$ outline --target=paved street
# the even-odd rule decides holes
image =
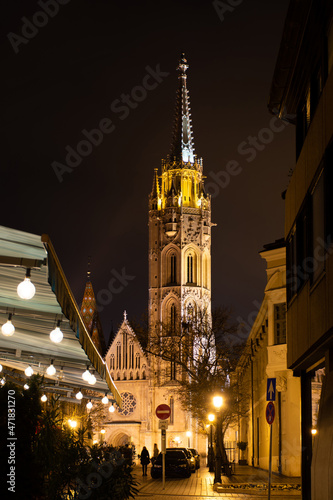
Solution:
[[[135,470],[135,474],[139,484],[139,493],[137,498],[141,499],[172,500],[184,499],[194,500],[222,498],[226,500],[261,500],[267,497],[267,491],[245,490],[230,491],[226,489],[220,493],[213,491],[214,474],[208,472],[208,467],[202,467],[187,479],[177,478],[167,478],[166,483],[165,490],[162,491],[162,479],[153,480],[150,475],[150,470],[147,477],[142,477],[141,473],[141,469],[138,465]],[[222,481],[224,486],[248,483],[252,485],[262,485],[267,484],[268,478],[267,472],[246,466],[236,466],[235,473],[230,479],[222,475]],[[272,491],[272,499],[277,500],[287,499],[294,500],[300,500],[300,492],[288,491],[282,492]],[[273,474],[272,485],[281,484],[286,484],[291,485],[300,484],[300,478],[289,478]]]

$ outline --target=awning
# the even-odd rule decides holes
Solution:
[[[103,393],[111,391],[111,399],[121,406],[121,397],[112,379],[107,366],[93,343],[81,317],[75,300],[48,235],[39,236],[0,226],[0,326],[6,322],[9,313],[13,313],[12,322],[15,327],[15,333],[7,338],[0,332],[0,361],[3,366],[22,371],[30,364],[34,371],[44,375],[50,384],[60,388],[69,387],[86,389]],[[31,268],[31,280],[37,289],[33,298],[29,300],[21,299],[17,293],[17,285],[24,279],[27,267]],[[49,335],[56,325],[57,320],[61,320],[61,327],[64,337],[61,343],[56,344],[51,341]],[[94,387],[83,381],[82,375],[89,364],[97,379]],[[52,359],[57,372],[54,376],[48,376],[45,371]]]

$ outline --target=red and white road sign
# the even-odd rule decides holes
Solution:
[[[274,422],[275,416],[275,407],[273,402],[268,402],[266,408],[266,420],[269,425],[270,425]]]
[[[159,419],[164,420],[168,419],[170,417],[171,413],[171,409],[168,405],[164,404],[160,404],[156,409],[156,415]]]

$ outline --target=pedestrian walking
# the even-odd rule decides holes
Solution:
[[[150,460],[149,452],[145,446],[143,446],[143,450],[142,448],[140,459],[142,467],[143,475],[143,476],[147,476],[147,465],[149,464]]]

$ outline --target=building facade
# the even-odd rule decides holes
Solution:
[[[179,337],[199,312],[209,318],[211,313],[211,219],[210,196],[205,193],[202,160],[195,155],[186,72],[189,67],[183,54],[178,67],[179,86],[177,91],[174,130],[170,152],[166,160],[162,160],[161,173],[154,171],[152,192],[149,197],[149,326],[148,343],[154,338]],[[167,446],[184,445],[198,448],[202,453],[206,453],[206,436],[200,438],[197,426],[188,412],[183,411],[175,394],[178,378],[184,375],[173,361],[163,361],[151,355],[147,359],[129,323],[126,318],[107,352],[106,361],[118,384],[120,390],[131,394],[138,404],[131,417],[137,419],[130,424],[130,417],[123,414],[123,410],[117,410],[113,420],[124,435],[140,449],[144,444],[152,451],[154,442],[160,443],[159,421],[155,414],[156,407],[163,403],[169,404],[171,412],[167,434]],[[138,355],[141,363],[145,365],[144,378],[129,362]],[[109,440],[115,439],[110,429]],[[117,356],[122,348],[122,357]]]
[[[288,368],[301,379],[302,487],[302,499],[325,500],[333,499],[333,463],[331,459],[333,451],[333,251],[332,243],[333,229],[332,187],[333,183],[333,5],[330,0],[322,0],[318,2],[291,0],[288,11],[273,80],[269,103],[271,112],[292,122],[296,128],[296,164],[285,197],[286,204],[285,221],[285,237],[287,244],[287,320],[288,342]]]
[[[229,431],[228,438],[234,448],[237,441],[247,442],[247,449],[241,458],[246,459],[250,465],[268,470],[269,466],[269,451],[270,427],[266,420],[267,390],[267,378],[276,378],[275,411],[275,419],[272,425],[272,471],[288,476],[300,476],[301,468],[300,419],[300,383],[298,378],[293,377],[293,371],[287,368],[287,353],[288,349],[286,321],[286,250],[283,238],[272,244],[266,245],[260,255],[266,262],[267,282],[264,294],[264,298],[250,332],[247,344],[237,366],[236,373],[241,393],[250,395],[243,400],[242,416],[239,420],[239,425]]]

